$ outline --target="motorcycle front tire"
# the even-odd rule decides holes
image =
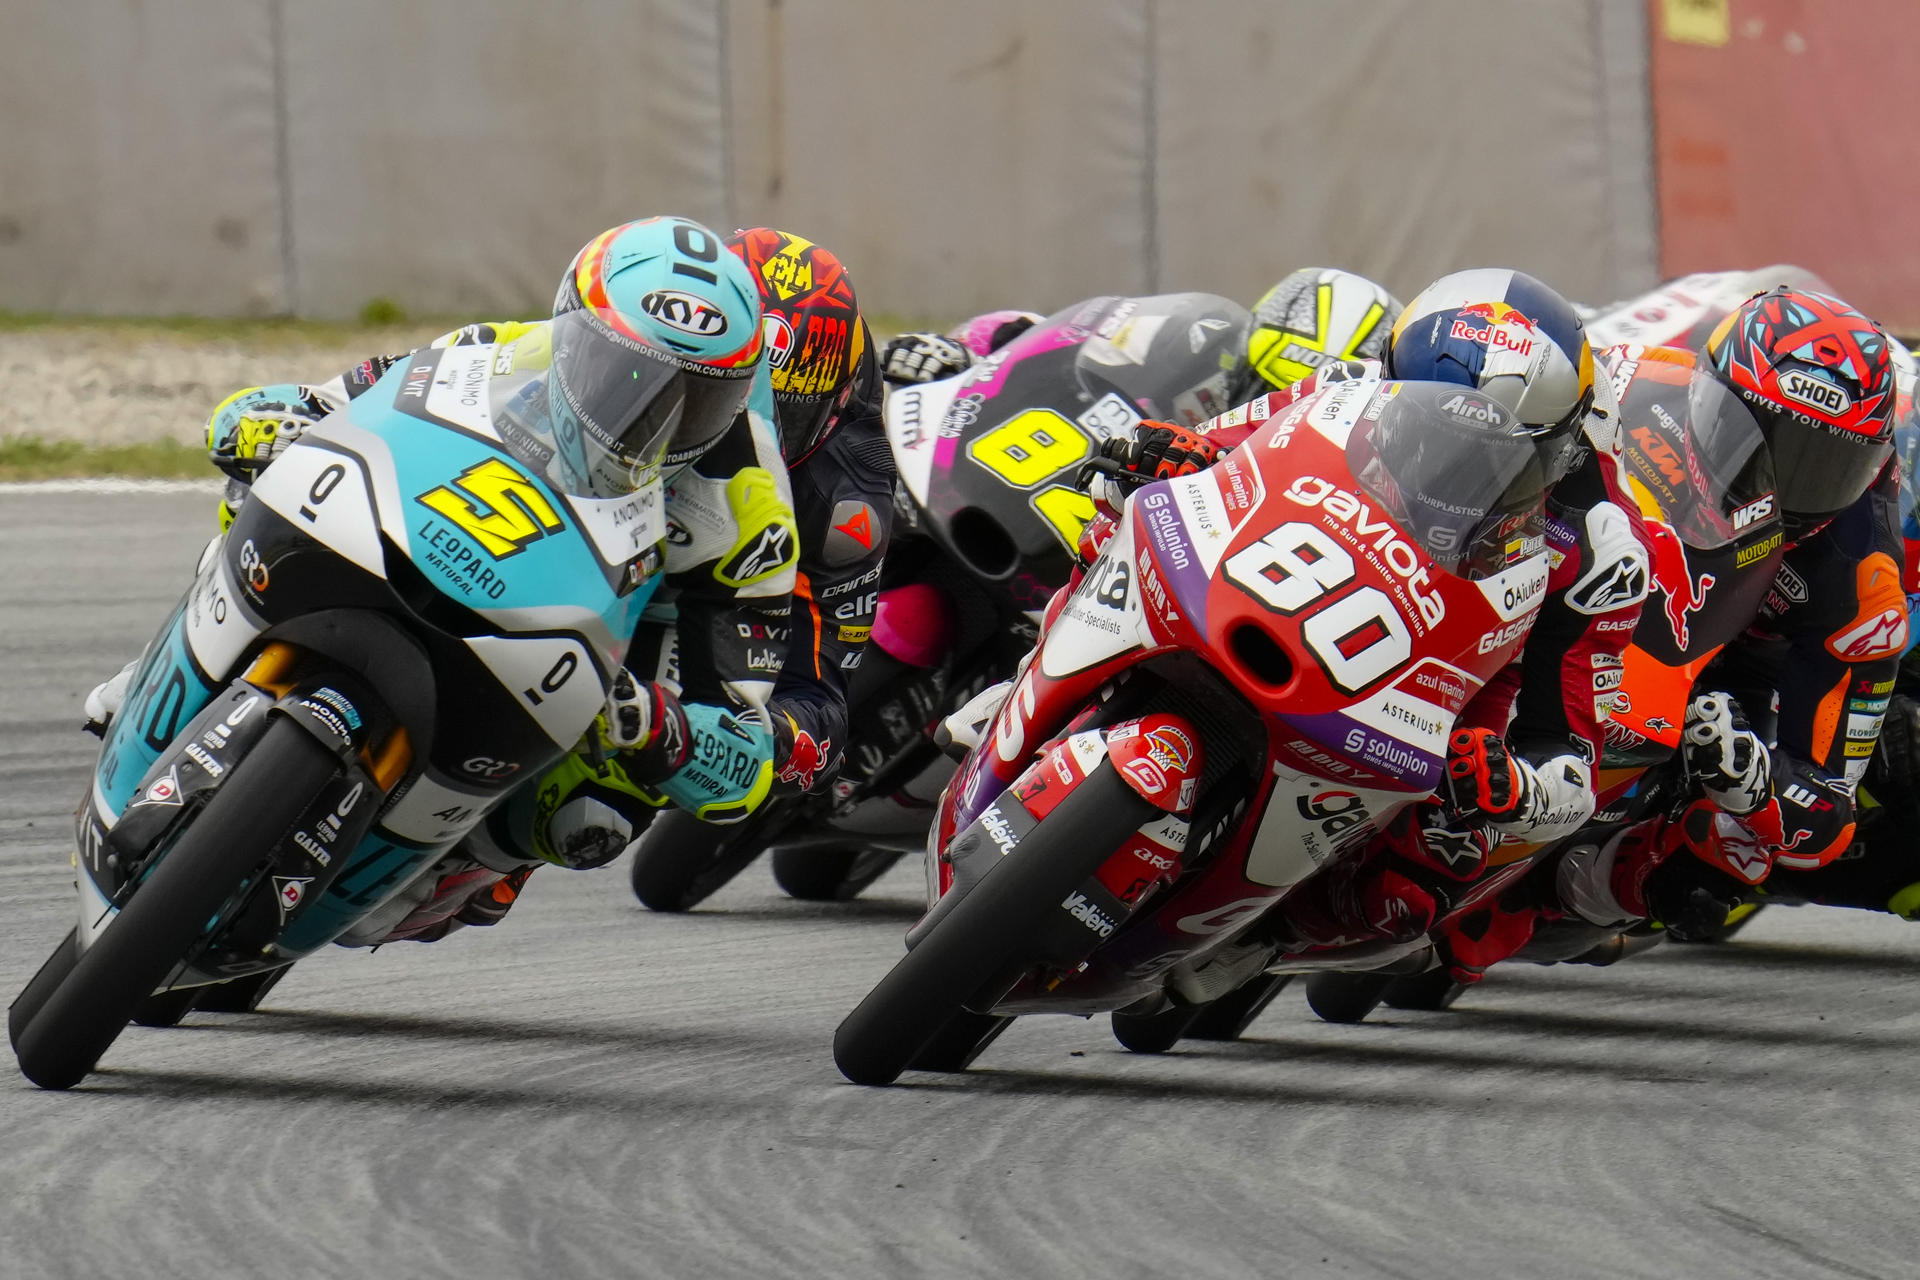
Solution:
[[[1103,760],[1084,782],[991,869],[886,975],[835,1031],[835,1063],[848,1081],[870,1085],[891,1084],[973,1000],[1020,963],[1022,947],[1066,897],[1085,882],[1156,811]]]
[[[243,879],[255,873],[281,838],[341,768],[333,754],[297,722],[277,716],[257,745],[235,766],[229,778],[113,920],[101,932],[13,1039],[22,1074],[43,1089],[67,1089],[88,1076],[140,1006],[202,937],[208,922],[225,906]]]

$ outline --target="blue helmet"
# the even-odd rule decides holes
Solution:
[[[1509,410],[1537,441],[1549,486],[1563,476],[1578,455],[1582,426],[1594,399],[1594,360],[1581,319],[1564,297],[1532,276],[1503,268],[1455,272],[1434,282],[1412,300],[1393,327],[1384,364],[1392,378],[1445,382],[1478,388]]]
[[[555,299],[549,402],[556,443],[571,468],[584,471],[591,492],[630,492],[636,471],[687,463],[707,451],[744,408],[762,355],[760,299],[752,278],[721,237],[690,219],[660,217],[619,225],[595,237],[575,256]]]

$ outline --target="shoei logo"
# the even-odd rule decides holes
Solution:
[[[1852,406],[1852,399],[1841,387],[1827,380],[1801,370],[1791,370],[1779,377],[1780,392],[1789,399],[1817,413],[1829,416],[1838,416],[1847,412]]]
[[[726,333],[728,322],[724,314],[702,299],[677,290],[657,290],[642,296],[641,307],[647,314],[671,328],[693,336],[708,337]]]

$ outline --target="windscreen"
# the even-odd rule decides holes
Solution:
[[[1630,476],[1655,497],[1666,519],[1688,546],[1702,550],[1716,550],[1752,533],[1759,522],[1776,517],[1774,463],[1758,423],[1742,400],[1705,370],[1695,368],[1685,388],[1655,384],[1637,389],[1623,409],[1622,453]]]
[[[1084,393],[1095,402],[1110,391],[1129,401],[1146,417],[1194,426],[1233,407],[1228,401],[1233,373],[1243,359],[1251,313],[1226,298],[1201,292],[1117,299],[1078,350],[1074,372]]]
[[[1507,409],[1480,392],[1450,384],[1393,381],[1379,386],[1362,412],[1347,445],[1348,463],[1359,482],[1444,570],[1469,579],[1487,577],[1542,549],[1545,489],[1542,462],[1535,442]]]

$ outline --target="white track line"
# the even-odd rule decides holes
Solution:
[[[90,494],[115,495],[165,493],[218,493],[223,485],[219,480],[165,479],[150,479],[119,477],[99,477],[13,482],[0,482],[0,495],[15,494]]]

